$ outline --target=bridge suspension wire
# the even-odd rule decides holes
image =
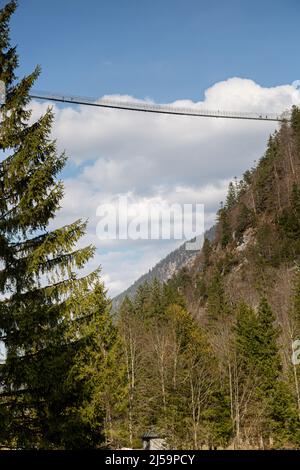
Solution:
[[[57,95],[45,92],[34,92],[28,96],[32,99],[42,100],[81,105],[131,111],[171,115],[184,116],[203,117],[248,120],[267,121],[276,121],[278,122],[290,119],[287,112],[280,114],[260,112],[241,112],[219,111],[215,111],[198,108],[187,108],[161,104],[155,104],[146,102],[120,101],[105,99],[94,100],[91,98]]]

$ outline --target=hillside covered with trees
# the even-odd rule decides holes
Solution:
[[[86,222],[79,220],[51,231],[49,225],[59,207],[63,194],[63,184],[56,178],[66,162],[65,154],[57,154],[56,144],[50,137],[53,114],[51,108],[37,121],[30,124],[29,92],[40,72],[38,68],[18,82],[15,73],[18,63],[16,48],[11,46],[9,40],[9,20],[16,7],[16,2],[12,1],[0,13],[0,79],[6,85],[6,101],[1,107],[0,148],[2,152],[0,163],[0,332],[1,354],[5,356],[0,365],[0,448],[8,449],[39,448],[53,449],[97,447],[104,442],[110,403],[117,391],[113,384],[119,372],[116,349],[118,337],[109,312],[109,302],[98,270],[84,276],[79,274],[95,251],[93,246],[77,249],[77,243],[85,232]]]
[[[293,342],[300,338],[300,145],[300,110],[293,107],[290,121],[283,121],[279,131],[270,137],[266,151],[256,167],[246,171],[241,181],[234,180],[229,186],[227,200],[220,206],[214,241],[205,240],[202,250],[191,267],[184,268],[163,286],[156,281],[139,287],[134,299],[125,299],[119,311],[119,327],[123,334],[128,360],[128,378],[130,385],[130,428],[135,429],[153,425],[169,435],[173,446],[185,448],[300,448],[300,421],[299,366],[292,363]]]

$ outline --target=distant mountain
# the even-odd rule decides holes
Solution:
[[[186,250],[186,241],[178,248],[170,253],[146,273],[139,278],[127,289],[113,299],[113,308],[117,309],[120,304],[125,297],[125,296],[132,297],[134,296],[138,287],[146,282],[150,282],[156,278],[159,282],[165,282],[177,273],[182,267],[191,265],[199,252],[198,250]],[[213,241],[215,234],[215,225],[205,232],[204,237],[211,241]]]

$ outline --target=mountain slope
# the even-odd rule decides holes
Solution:
[[[293,287],[292,281],[300,261],[300,112],[295,108],[292,115],[291,124],[284,122],[279,131],[270,137],[266,152],[260,160],[257,167],[245,172],[242,180],[230,184],[225,206],[218,212],[215,241],[198,255],[189,271],[193,284],[198,287],[187,294],[196,317],[218,315],[216,297],[218,288],[223,289],[229,304],[234,305],[243,300],[256,309],[262,294],[269,300],[279,323],[285,321]]]
[[[185,249],[185,243],[178,248],[170,253],[146,273],[139,278],[127,289],[113,299],[113,307],[118,308],[122,301],[127,296],[131,299],[135,294],[139,286],[145,283],[150,283],[155,279],[162,283],[167,281],[184,267],[192,264],[198,253],[198,251],[188,250]],[[214,239],[215,233],[215,225],[205,232],[204,237],[211,241]]]
[[[132,300],[124,299],[117,315],[127,354],[128,373],[132,378],[132,414],[138,432],[140,423],[150,423],[167,435],[172,448],[210,449],[214,448],[247,449],[300,449],[300,350],[298,346],[300,337],[300,109],[294,108],[289,122],[283,122],[279,130],[270,137],[266,151],[256,167],[245,172],[241,181],[230,184],[226,201],[218,212],[218,220],[213,241],[205,240],[202,250],[166,282],[140,286]]]

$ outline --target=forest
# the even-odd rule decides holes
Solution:
[[[78,249],[78,243],[85,233],[87,222],[81,219],[51,231],[49,227],[60,206],[64,191],[59,175],[66,163],[66,155],[58,153],[51,134],[54,117],[51,107],[37,122],[31,123],[29,92],[40,73],[39,67],[22,79],[17,79],[18,51],[10,42],[10,19],[16,8],[16,1],[10,1],[0,12],[0,80],[6,84],[6,101],[1,107],[0,147],[2,151],[0,162],[0,339],[5,348],[5,360],[0,363],[0,449],[100,449],[141,448],[141,434],[151,429],[163,436],[169,449],[300,449],[300,367],[293,358],[295,342],[300,338],[300,109],[294,106],[267,143],[266,150],[256,166],[246,171],[240,181],[236,178],[230,183],[226,200],[218,210],[214,241],[205,240],[201,251],[191,266],[182,269],[164,284],[157,279],[138,287],[136,294],[123,300],[117,311],[113,311],[99,269],[84,275],[80,274],[95,253],[93,245]]]

